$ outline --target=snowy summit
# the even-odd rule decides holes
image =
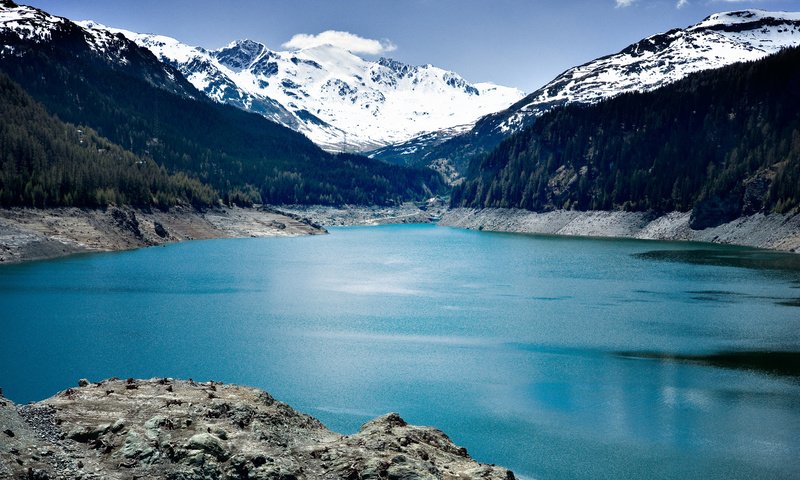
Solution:
[[[470,84],[456,73],[429,65],[411,66],[386,58],[369,61],[342,48],[331,45],[320,45],[292,51],[274,51],[260,43],[249,40],[235,41],[220,49],[212,50],[187,45],[173,38],[110,28],[90,21],[78,22],[86,29],[119,33],[154,53],[158,58],[180,70],[193,85],[213,99],[253,111],[302,133],[324,148],[335,151],[362,151],[406,140],[421,134],[475,122],[480,117],[506,108],[524,95],[520,90],[487,83]]]

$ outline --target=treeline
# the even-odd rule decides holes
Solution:
[[[102,138],[90,129],[67,124],[50,115],[7,76],[0,74],[0,176],[0,206],[56,207],[60,206],[103,207],[112,204],[167,208],[180,204],[202,207],[218,204],[220,198],[212,188],[182,173],[170,175],[153,161],[130,153]]]
[[[532,126],[502,142],[494,151],[472,162],[467,181],[453,191],[452,206],[519,208],[542,211],[565,208],[580,210],[693,211],[692,227],[698,228],[718,224],[757,211],[787,212],[800,206],[800,48],[784,51],[763,60],[694,74],[681,81],[649,93],[626,94],[590,107],[571,106],[546,113]]]
[[[445,187],[439,175],[427,169],[408,169],[365,158],[327,154],[302,135],[255,114],[212,102],[188,85],[182,87],[184,92],[190,89],[197,95],[175,94],[176,87],[165,80],[161,73],[165,67],[146,50],[129,43],[124,51],[105,55],[92,50],[86,43],[80,30],[67,25],[52,33],[52,41],[44,43],[22,41],[9,33],[0,40],[14,48],[14,55],[0,56],[0,70],[5,72],[52,113],[68,122],[90,126],[102,136],[138,155],[152,159],[170,172],[184,172],[215,188],[225,201],[244,204],[257,203],[387,204],[419,199],[440,191]],[[115,61],[113,55],[127,55],[125,62]]]

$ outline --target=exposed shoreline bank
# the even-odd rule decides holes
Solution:
[[[338,207],[318,205],[283,205],[276,208],[282,212],[309,219],[313,223],[322,225],[326,227],[343,226],[369,226],[395,224],[424,223],[432,223],[439,220],[447,210],[446,204],[438,198],[430,201],[422,207],[410,202],[397,206],[346,206]]]
[[[563,210],[541,213],[517,209],[476,209],[458,208],[449,210],[441,217],[440,225],[471,229],[502,232],[546,234],[571,236],[613,237],[657,240],[705,242],[737,245],[790,252],[800,252],[800,215],[758,214],[740,218],[713,228],[694,230],[689,227],[690,212],[674,212],[656,217],[643,212],[605,211],[571,211]]]
[[[23,208],[0,209],[0,265],[61,257],[79,253],[117,251],[199,239],[314,235],[328,233],[322,226],[358,226],[409,223],[438,223],[443,226],[501,232],[705,242],[738,245],[790,252],[800,252],[800,215],[755,214],[712,228],[693,230],[689,227],[689,212],[674,212],[656,217],[643,212],[603,211],[559,211],[539,213],[516,209],[447,209],[439,203],[423,210],[410,203],[396,207],[355,207],[289,206],[259,208],[218,208],[202,212],[191,208],[174,208],[167,212],[111,207],[105,210],[89,210],[74,208],[41,209]]]
[[[0,265],[60,257],[78,253],[118,251],[190,240],[220,238],[311,235],[327,233],[324,229],[305,219],[269,209],[217,208],[203,212],[190,208],[174,208],[166,212],[155,210],[148,211],[125,207],[111,207],[104,210],[93,210],[73,208],[40,209],[24,208],[0,209]]]
[[[49,209],[21,208],[0,209],[0,265],[55,258],[81,253],[118,251],[192,240],[227,238],[315,235],[328,233],[323,226],[364,226],[409,223],[430,223],[439,219],[446,209],[444,203],[439,199],[421,208],[411,202],[391,207],[377,206],[346,206],[340,207],[313,205],[264,206],[260,208],[221,207],[202,211],[185,207],[177,207],[165,212],[126,207],[111,207],[104,209],[55,208]]]

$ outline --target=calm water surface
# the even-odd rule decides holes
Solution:
[[[410,422],[440,427],[479,460],[508,466],[524,477],[547,479],[592,478],[800,478],[800,382],[797,376],[652,357],[701,355],[735,351],[800,351],[800,266],[795,256],[724,247],[692,244],[544,237],[466,231],[425,225],[335,229],[325,237],[213,240],[111,254],[88,255],[0,268],[0,384],[9,398],[21,402],[43,399],[83,378],[174,376],[258,386],[343,433],[353,432],[369,418],[395,410]]]

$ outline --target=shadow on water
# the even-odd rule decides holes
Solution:
[[[700,355],[690,355],[653,352],[619,352],[615,354],[619,357],[633,359],[645,359],[672,362],[696,363],[731,369],[750,370],[788,377],[800,378],[800,352],[786,351],[741,351],[737,352],[722,352]]]
[[[645,260],[708,266],[731,267],[771,272],[789,280],[791,287],[800,289],[800,255],[790,253],[734,247],[727,248],[723,247],[717,249],[669,250],[656,250],[632,254],[634,258]],[[735,303],[740,300],[751,299],[758,299],[774,301],[778,305],[790,307],[800,307],[800,298],[792,298],[751,295],[739,292],[720,290],[699,290],[686,292],[695,300],[708,302]]]
[[[765,300],[774,302],[779,305],[786,306],[795,306],[800,307],[800,298],[791,298],[772,296],[760,295],[756,295],[740,292],[717,290],[690,290],[685,292],[690,295],[692,299],[697,300],[710,302],[733,303],[737,303],[741,301],[754,300]]]
[[[751,249],[726,248],[722,249],[667,250],[656,250],[633,254],[634,257],[646,260],[693,264],[766,270],[775,270],[789,272],[800,273],[800,255],[788,253]]]

